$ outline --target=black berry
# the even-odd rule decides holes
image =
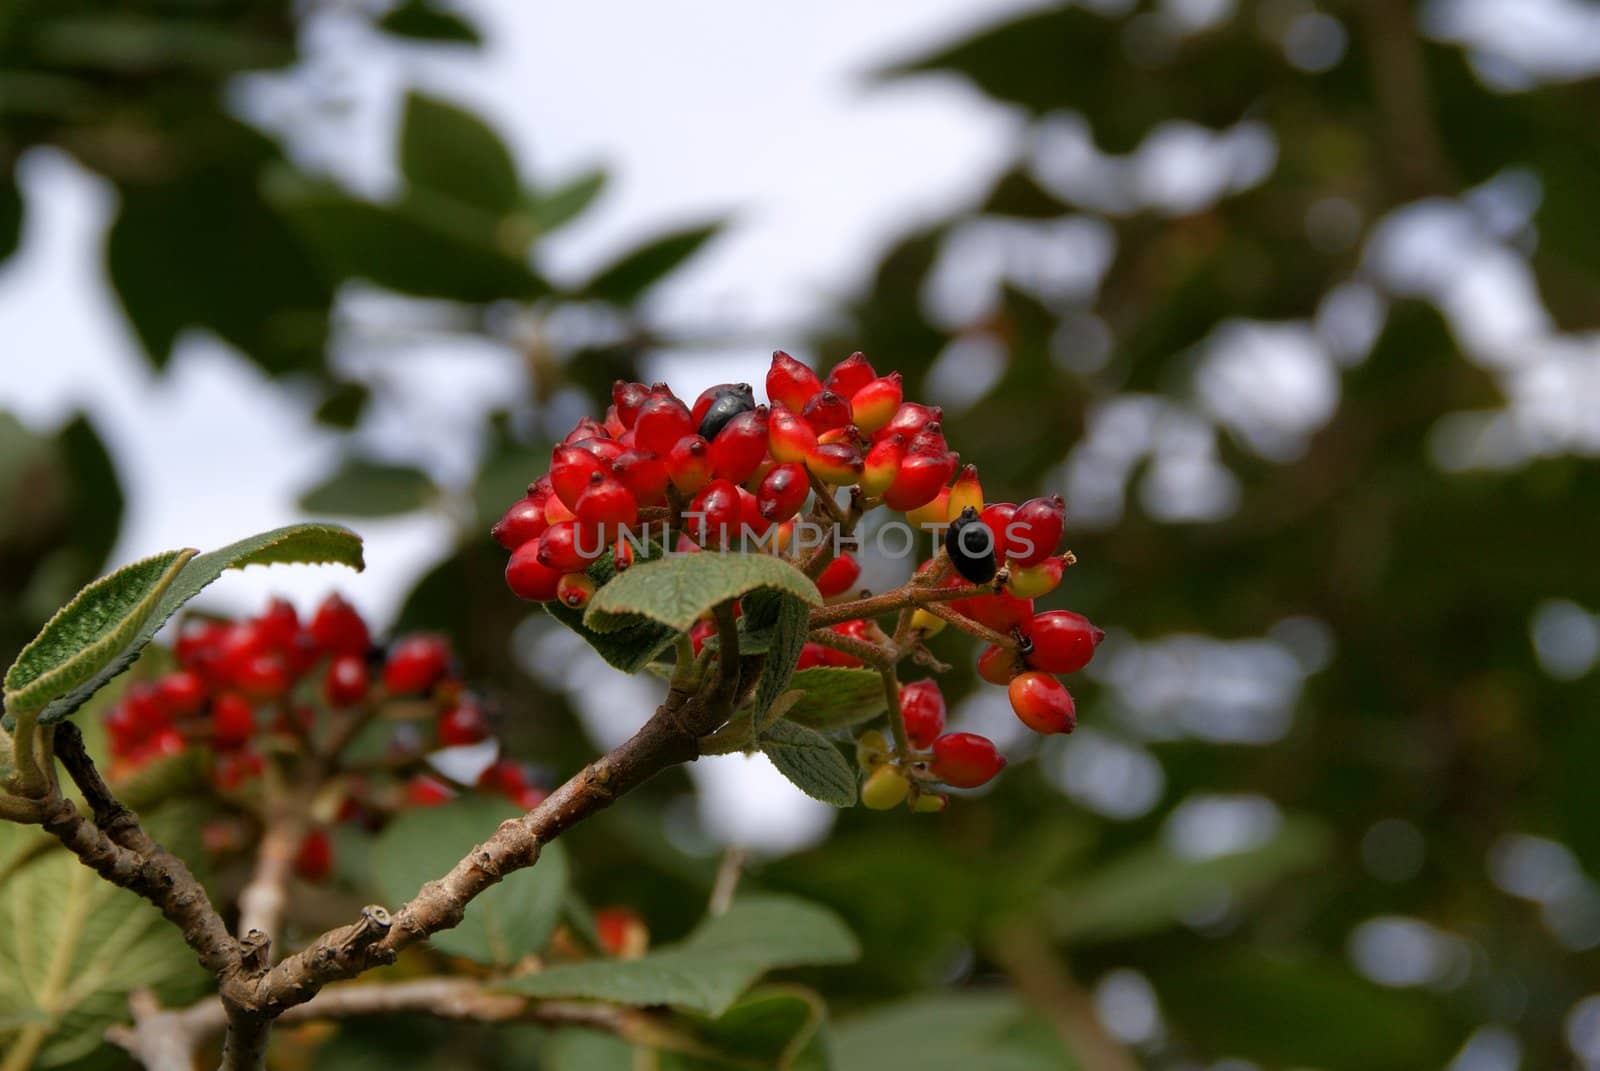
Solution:
[[[731,421],[740,414],[753,410],[756,404],[750,384],[737,384],[718,393],[703,417],[699,426],[698,433],[709,442],[715,439],[718,433]]]
[[[994,535],[981,520],[976,509],[966,507],[948,529],[945,542],[947,553],[956,571],[964,578],[974,583],[983,583],[993,579],[997,570]]]

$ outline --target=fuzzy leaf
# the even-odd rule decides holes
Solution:
[[[821,597],[813,583],[792,564],[770,555],[706,553],[675,555],[636,565],[595,593],[583,621],[593,630],[605,633],[643,616],[678,632],[687,631],[700,616],[717,604],[765,587],[787,593],[809,605],[820,605]]]
[[[656,1051],[660,1071],[734,1071],[751,1065],[783,1071],[821,1071],[827,1067],[819,1034],[826,1013],[823,1001],[815,992],[796,986],[760,986],[747,994],[725,1012],[714,1019],[685,1014],[684,1026],[712,1051],[700,1053]]]
[[[671,628],[642,617],[634,616],[613,621],[614,627],[604,632],[597,631],[586,624],[584,611],[571,608],[553,600],[544,607],[552,617],[585,639],[608,664],[626,673],[636,673],[648,665],[673,642],[678,633]],[[596,585],[597,593],[609,586],[616,577],[626,575],[615,570],[613,551],[607,550],[586,572]],[[645,552],[629,571],[636,570],[660,554],[660,547],[652,542],[643,547]]]
[[[429,938],[438,949],[485,964],[507,967],[542,948],[560,919],[567,896],[568,868],[563,847],[554,843],[544,846],[536,866],[514,872],[472,901],[461,924]],[[410,899],[425,882],[438,877],[494,832],[499,823],[519,812],[504,802],[482,797],[466,797],[445,805],[406,812],[386,827],[373,848],[373,867],[377,885],[392,904]]]
[[[840,919],[826,908],[786,897],[764,896],[738,899],[725,915],[707,920],[682,942],[660,948],[637,960],[599,960],[552,966],[545,970],[501,983],[501,989],[539,997],[568,997],[604,1000],[636,1006],[669,1005],[716,1017],[726,1012],[754,982],[770,970],[793,966],[839,964],[855,961],[860,952],[855,940]]]
[[[359,571],[364,567],[360,537],[344,527],[326,524],[298,524],[263,533],[211,552],[191,557],[192,551],[171,552],[184,556],[186,562],[159,592],[153,607],[91,675],[65,689],[54,688],[38,719],[43,725],[58,722],[76,711],[93,694],[131,665],[164,623],[226,570],[258,565],[298,563],[307,564],[344,564]],[[8,712],[11,703],[8,684]]]
[[[813,730],[786,720],[776,722],[766,730],[760,741],[761,749],[784,776],[809,796],[836,807],[850,807],[856,802],[856,773],[833,742]]]
[[[769,612],[773,616],[762,675],[757,687],[754,713],[758,724],[762,723],[778,698],[790,688],[796,665],[808,635],[810,607],[806,602],[787,593],[763,591],[758,593],[774,604]],[[747,607],[747,617],[752,611]]]
[[[786,718],[801,725],[824,732],[856,725],[879,715],[887,708],[882,676],[875,670],[845,667],[813,667],[795,672],[788,683],[788,688],[801,691],[803,695],[787,713]]]
[[[537,230],[542,234],[555,230],[580,215],[602,191],[607,181],[606,172],[596,169],[581,174],[568,182],[539,194],[527,208]]]
[[[176,550],[139,560],[91,583],[51,618],[37,637],[24,648],[4,677],[5,707],[10,715],[39,711],[58,696],[85,683],[116,660],[156,611],[160,598],[196,552],[192,550]]]
[[[32,1067],[65,1067],[103,1053],[105,1028],[128,1019],[127,1000],[134,988],[153,987],[164,1003],[181,1004],[202,994],[209,981],[174,927],[138,895],[107,883],[66,851],[42,851],[0,881],[0,1053],[14,1052],[24,1044],[40,1046]],[[151,823],[153,834],[190,859],[199,857],[198,815],[163,815]],[[10,841],[25,841],[35,830],[0,823],[0,860],[12,856]]]

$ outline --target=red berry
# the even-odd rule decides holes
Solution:
[[[785,408],[775,407],[770,411],[768,423],[768,444],[772,456],[780,463],[804,463],[817,444],[817,437],[813,428],[794,412]]]
[[[995,536],[997,543],[996,551],[997,559],[1003,562],[1009,559],[1013,548],[1011,537],[1013,531],[1011,526],[1017,507],[1010,503],[991,503],[983,508],[980,513],[980,519]]]
[[[711,461],[717,477],[741,484],[751,477],[767,457],[770,413],[767,407],[761,406],[738,414],[726,423],[717,434],[710,446]]]
[[[825,389],[839,395],[845,399],[849,399],[861,388],[876,378],[876,372],[860,351],[850,355],[831,369],[824,384]]]
[[[1009,592],[1020,597],[1037,598],[1047,594],[1060,584],[1067,562],[1065,557],[1055,556],[1031,566],[1012,566],[1006,586]]]
[[[843,397],[830,391],[825,390],[811,397],[801,412],[802,417],[819,435],[824,432],[845,427],[851,423],[851,408],[849,402]]]
[[[636,446],[664,458],[678,440],[696,432],[690,411],[680,400],[668,393],[653,393],[640,409],[633,430]]]
[[[757,493],[758,510],[763,517],[774,522],[782,522],[796,515],[803,506],[810,493],[809,475],[803,465],[790,462],[777,465],[769,471],[760,483]]]
[[[419,633],[400,638],[390,650],[383,671],[383,685],[391,695],[408,695],[426,692],[448,673],[451,660],[451,651],[447,640],[439,634]]]
[[[737,537],[742,508],[739,490],[731,481],[718,479],[714,481],[695,496],[686,512],[690,534],[703,545],[727,546]]]
[[[808,471],[828,486],[840,486],[854,484],[861,476],[864,466],[864,461],[860,450],[852,444],[841,442],[820,443],[808,453],[805,462]]]
[[[502,758],[488,766],[480,775],[477,782],[477,787],[483,790],[512,798],[530,786],[529,769],[523,764],[510,759]]]
[[[909,447],[894,479],[884,494],[884,502],[893,510],[908,511],[933,501],[955,473],[959,459],[953,454],[938,456],[913,454]]]
[[[538,540],[523,544],[514,551],[506,566],[505,575],[508,586],[518,597],[533,601],[548,601],[556,597],[557,587],[564,574],[559,570],[543,564],[539,559],[541,544]]]
[[[406,802],[412,806],[421,808],[441,805],[455,798],[457,794],[454,789],[436,778],[420,773],[407,782],[405,796]]]
[[[587,606],[595,591],[595,583],[584,573],[571,573],[562,576],[557,585],[555,598],[571,609],[581,609]]]
[[[282,652],[292,647],[300,631],[300,623],[297,612],[291,603],[281,598],[275,598],[270,601],[266,610],[254,619],[254,624],[261,642],[268,648]]]
[[[252,706],[243,696],[232,692],[225,692],[216,696],[212,703],[211,720],[213,746],[222,751],[232,750],[242,746],[250,740],[256,731],[256,723]]]
[[[905,454],[906,440],[902,434],[896,433],[876,442],[866,455],[859,484],[864,494],[875,497],[883,494],[894,482]]]
[[[1028,667],[1054,673],[1071,673],[1082,669],[1090,662],[1097,647],[1104,637],[1104,632],[1081,615],[1069,611],[1057,610],[1036,615],[1021,627],[1031,647],[1024,655]]]
[[[782,405],[795,413],[800,413],[810,399],[822,389],[822,382],[810,368],[781,350],[774,352],[765,383],[767,395],[772,403]]]
[[[184,751],[187,745],[183,736],[174,728],[169,727],[159,731],[152,737],[148,746],[148,754],[150,758],[176,756]]]
[[[612,388],[612,397],[618,419],[625,428],[633,428],[640,407],[650,397],[650,389],[646,384],[616,380]]]
[[[894,433],[901,433],[907,436],[908,442],[929,424],[939,421],[942,416],[942,410],[938,407],[931,407],[912,402],[900,404],[891,417],[875,434],[880,439]],[[863,426],[858,418],[856,422],[859,426]]]
[[[947,518],[953,523],[970,507],[976,516],[980,515],[983,508],[983,493],[976,466],[968,465],[961,469],[960,473],[951,488],[947,503]],[[995,544],[994,549],[998,552],[999,546]]]
[[[602,478],[593,479],[590,486],[579,499],[575,511],[582,531],[599,531],[607,542],[622,530],[635,525],[638,517],[638,505],[632,494],[617,480]],[[595,557],[604,552],[602,547],[597,550]]]
[[[106,714],[104,721],[110,740],[111,754],[116,757],[126,757],[132,754],[143,740],[144,733],[132,708],[125,702],[119,702]]]
[[[191,717],[199,712],[204,705],[206,694],[205,684],[196,673],[184,670],[168,674],[156,683],[156,701],[164,708],[170,717],[181,719]]]
[[[590,416],[586,415],[579,419],[572,429],[563,439],[563,444],[575,444],[582,441],[598,437],[604,437],[606,433],[602,425]]]
[[[1018,507],[1012,520],[1012,532],[1007,542],[1010,560],[1021,566],[1030,566],[1043,561],[1054,554],[1061,541],[1065,522],[1065,509],[1063,500],[1058,496],[1031,499]]]
[[[137,682],[129,686],[121,701],[127,707],[141,739],[147,739],[170,726],[171,719],[166,707],[158,700],[155,688],[146,682]]]
[[[828,564],[816,580],[816,585],[820,593],[826,598],[841,594],[849,590],[859,578],[861,570],[858,562],[849,553],[842,553]]]
[[[561,445],[554,448],[549,474],[551,485],[556,496],[568,509],[574,509],[579,498],[590,486],[591,478],[597,474],[604,475],[608,464],[595,454],[575,445]]]
[[[997,645],[990,645],[980,655],[977,662],[977,671],[980,678],[987,682],[1002,686],[1008,686],[1012,678],[1023,668],[1014,651]]]
[[[963,788],[978,787],[993,778],[1005,765],[1006,761],[987,738],[971,733],[951,733],[938,737],[932,744],[933,756],[929,769],[938,779],[954,787]]]
[[[488,738],[491,732],[488,717],[478,703],[469,697],[464,697],[461,701],[443,713],[438,722],[438,742],[445,747],[453,747],[477,744]]]
[[[712,480],[714,473],[709,444],[700,435],[687,435],[676,442],[666,456],[666,472],[674,487],[687,494],[694,494],[702,489]]]
[[[942,425],[937,421],[929,423],[910,437],[907,448],[908,456],[920,455],[941,456],[949,452],[949,448],[942,431]]]
[[[637,503],[642,507],[659,505],[665,501],[669,478],[666,463],[661,459],[645,451],[635,449],[626,451],[612,462],[612,474],[634,497]]]
[[[1027,727],[1040,734],[1071,733],[1076,725],[1075,704],[1066,687],[1056,678],[1046,673],[1031,671],[1016,676],[1008,685],[1008,695],[1013,709],[1017,716]]]
[[[931,680],[922,680],[905,685],[900,692],[901,713],[908,740],[912,746],[918,749],[928,749],[943,730],[946,716],[946,703],[937,683]]]
[[[298,849],[294,863],[295,872],[302,878],[311,882],[320,882],[326,879],[332,871],[333,857],[332,841],[324,830],[313,830],[305,835]]]
[[[329,662],[323,684],[323,697],[331,708],[340,709],[354,706],[364,701],[370,685],[370,674],[365,658],[354,655],[339,655]]]
[[[740,515],[741,535],[745,529],[756,535],[762,535],[772,528],[773,523],[760,514],[758,499],[752,492],[741,486],[737,489],[740,502]]]
[[[852,420],[864,433],[871,435],[888,426],[902,407],[903,391],[900,374],[896,372],[866,383],[849,396]],[[901,429],[894,429],[895,434]]]
[[[372,644],[367,626],[358,611],[337,594],[332,594],[317,608],[310,625],[310,632],[318,647],[330,653],[364,655]]]
[[[548,527],[543,499],[525,497],[510,506],[491,530],[492,537],[505,549],[512,550],[537,537]]]
[[[241,749],[236,751],[217,756],[212,773],[213,781],[219,789],[225,792],[235,792],[247,781],[260,775],[264,769],[264,761],[260,753],[247,749]]]
[[[595,925],[601,948],[608,955],[618,958],[637,958],[648,949],[649,935],[643,919],[634,911],[625,907],[606,907],[595,911]]]
[[[622,454],[631,448],[602,434],[596,437],[584,439],[570,444],[593,455],[601,462],[602,468],[608,468]]]
[[[992,595],[984,595],[955,601],[951,605],[955,611],[996,631],[1008,634],[1011,630],[1024,624],[1033,615],[1033,601],[1028,599],[1020,599],[1003,592]]]
[[[635,560],[635,551],[632,543],[627,535],[620,535],[612,548],[612,566],[618,572],[625,571],[633,565]]]
[[[563,574],[581,571],[604,552],[607,542],[599,529],[579,524],[575,521],[565,521],[553,526],[544,533],[537,546],[537,558],[540,563]]]
[[[252,656],[238,666],[232,676],[236,686],[251,695],[264,698],[280,697],[287,693],[292,683],[289,667],[284,657],[277,652],[266,652]]]

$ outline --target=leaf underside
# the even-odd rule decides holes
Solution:
[[[644,617],[680,632],[686,631],[713,606],[764,588],[786,593],[810,606],[820,605],[822,600],[813,582],[793,565],[777,557],[759,554],[725,554],[710,552],[676,555],[634,565],[596,593],[584,617],[584,624],[598,632],[611,631]]]

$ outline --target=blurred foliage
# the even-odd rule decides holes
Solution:
[[[893,65],[884,79],[954,78],[1027,121],[1030,136],[983,197],[897,241],[814,350],[824,363],[857,349],[905,374],[908,397],[943,394],[948,434],[999,500],[1069,483],[1089,432],[1120,402],[1147,402],[1155,424],[1120,445],[1133,459],[1111,477],[1121,508],[1075,530],[1066,601],[1113,630],[1099,673],[1077,685],[1084,724],[1160,770],[1155,802],[1131,817],[1090,808],[1066,753],[1090,740],[1052,741],[983,798],[961,800],[939,819],[847,811],[824,846],[753,868],[749,884],[830,904],[864,944],[861,964],[804,972],[827,998],[832,1067],[1067,1067],[1106,1044],[1158,1069],[1227,1057],[1332,1070],[1442,1066],[1476,1028],[1502,1025],[1519,1037],[1525,1067],[1565,1066],[1564,1015],[1600,985],[1591,884],[1543,911],[1493,884],[1486,861],[1506,833],[1551,837],[1600,874],[1595,676],[1559,681],[1541,668],[1528,637],[1531,614],[1554,596],[1600,609],[1600,576],[1589,562],[1600,509],[1595,465],[1554,445],[1524,464],[1446,472],[1432,450],[1441,419],[1509,405],[1508,379],[1431,300],[1392,292],[1364,255],[1364,240],[1406,206],[1452,204],[1494,177],[1525,173],[1538,180],[1537,212],[1504,246],[1527,260],[1556,330],[1581,331],[1600,323],[1598,79],[1488,89],[1466,50],[1419,33],[1415,5],[1381,0],[1327,2],[1343,47],[1315,74],[1288,61],[1285,40],[1310,5],[1244,0],[1216,24],[1184,29],[1151,0],[1110,15],[1072,4],[1041,9]],[[488,123],[457,106],[413,93],[398,110],[396,193],[374,201],[307,167],[229,108],[225,89],[237,74],[293,64],[301,7],[284,2],[100,5],[22,0],[0,14],[0,256],[15,247],[24,211],[12,176],[23,151],[52,144],[115,185],[120,198],[105,250],[108,276],[150,361],[161,367],[182,331],[208,329],[272,373],[312,385],[327,424],[360,431],[372,391],[332,361],[335,296],[353,282],[414,297],[442,331],[506,344],[528,370],[528,390],[487,420],[477,480],[439,488],[421,471],[361,454],[307,496],[307,507],[340,517],[435,509],[460,522],[462,541],[409,595],[399,624],[446,628],[491,694],[517,751],[563,777],[591,752],[569,705],[570,666],[538,674],[526,654],[552,630],[505,595],[500,551],[481,535],[563,432],[548,403],[570,388],[602,408],[609,384],[666,344],[637,300],[706,244],[712,226],[655,235],[575,287],[542,272],[539,238],[585,213],[604,192],[599,172],[540,187]],[[81,419],[53,436],[0,422],[0,650],[11,650],[105,558],[121,512],[110,461]],[[1242,321],[1310,325],[1352,280],[1378,297],[1382,326],[1371,346],[1334,368],[1339,405],[1298,450],[1264,451],[1211,408],[1200,382],[1218,333]],[[675,773],[565,839],[574,882],[589,902],[633,904],[660,935],[686,934],[700,917],[715,871],[685,813],[689,781]],[[1155,135],[1259,126],[1276,155],[1263,179],[1176,206],[1133,199],[1113,208],[1054,172],[1041,143],[1078,121],[1102,154],[1137,154]],[[629,1067],[628,1046],[579,1032],[487,1031],[410,1021],[350,1026],[320,1048],[317,1066]],[[1247,744],[1209,737],[1184,716],[1243,694],[1229,666],[1162,666],[1153,645],[1185,635],[1278,644],[1284,622],[1310,622],[1330,656],[1310,665],[1284,736]],[[1003,226],[1038,243],[1087,222],[1111,237],[1110,261],[1092,287],[1051,290],[1025,260],[1007,260],[980,312],[955,321],[929,297],[980,226]],[[1348,952],[1357,926],[1384,915],[1421,919],[1443,934],[1460,967],[1413,986],[1383,986],[1361,975]],[[1195,430],[1238,494],[1230,509],[1179,521],[1160,509],[1158,435]],[[1278,808],[1271,835],[1210,853],[1173,850],[1184,803],[1215,795],[1265,798]],[[1119,970],[1153,985],[1161,1029],[1130,1045],[1083,1035],[1094,984]],[[471,48],[480,34],[451,9],[413,0],[371,14],[374,30],[419,48]],[[1156,670],[1174,675],[1176,714],[1134,709],[1128,682]],[[1394,818],[1420,841],[1413,866],[1373,866]],[[940,639],[952,700],[973,687],[967,646]],[[978,367],[947,364],[963,348],[997,355],[993,385],[963,390]],[[1331,203],[1353,223],[1340,241],[1318,236],[1310,221]],[[1552,928],[1563,909],[1588,927]],[[548,330],[578,315],[588,331]]]

